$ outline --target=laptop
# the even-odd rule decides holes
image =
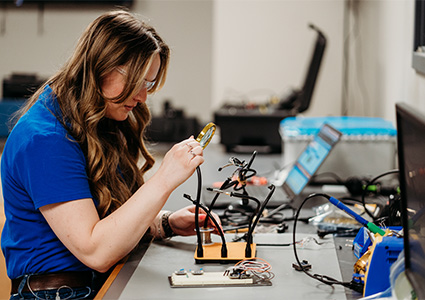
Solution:
[[[287,174],[286,178],[281,186],[277,186],[271,198],[268,203],[267,207],[272,208],[295,201],[305,188],[328,156],[343,134],[329,124],[323,124],[320,129],[298,157]],[[246,190],[250,196],[257,198],[262,203],[270,192],[266,185],[251,185],[247,184]],[[229,196],[221,195],[213,206],[217,208],[226,207],[233,203],[237,203],[238,199]],[[203,203],[210,205],[215,192],[207,191],[203,193]]]

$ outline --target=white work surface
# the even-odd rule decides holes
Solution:
[[[127,262],[127,265],[136,264],[135,268],[122,269],[103,299],[197,299],[227,299],[231,297],[235,299],[338,299],[346,299],[344,288],[340,286],[331,287],[321,283],[292,268],[292,264],[295,260],[293,246],[257,246],[257,257],[264,259],[272,265],[272,271],[275,275],[271,286],[223,287],[174,288],[170,286],[168,278],[174,271],[182,269],[189,270],[197,270],[201,268],[206,272],[214,272],[223,271],[231,265],[225,264],[195,264],[194,253],[196,246],[196,237],[175,237],[168,241],[152,243],[140,259]],[[325,243],[319,246],[313,242],[306,245],[304,249],[298,248],[298,256],[300,260],[307,260],[312,266],[311,272],[326,275],[341,280],[341,273],[332,236],[319,241]],[[258,244],[276,244],[292,242],[292,233],[282,234],[258,234],[254,236],[254,242]],[[301,234],[297,234],[297,240],[314,235]],[[226,241],[230,242],[234,235],[226,235]],[[220,242],[219,236],[214,236],[214,241]]]

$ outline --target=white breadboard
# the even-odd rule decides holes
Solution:
[[[204,272],[201,274],[194,274],[189,272],[184,274],[178,274],[174,273],[169,277],[170,285],[173,287],[190,287],[213,286],[234,286],[253,285],[255,284],[253,278],[239,279],[232,279],[228,276],[223,274],[223,272]]]

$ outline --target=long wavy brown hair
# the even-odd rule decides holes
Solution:
[[[100,217],[112,212],[122,205],[144,182],[142,175],[154,165],[154,159],[147,149],[144,140],[145,128],[149,124],[151,117],[148,107],[143,102],[134,108],[125,121],[116,121],[105,117],[106,101],[123,102],[127,99],[136,95],[142,88],[145,77],[155,55],[159,54],[161,63],[154,87],[148,93],[153,93],[161,88],[165,81],[169,60],[169,49],[153,28],[127,11],[117,10],[101,15],[89,25],[79,40],[74,53],[61,69],[40,88],[35,93],[18,113],[17,120],[35,103],[46,85],[49,84],[55,93],[61,113],[53,112],[75,141],[79,143],[85,155],[87,162],[86,170],[93,196],[99,202],[97,207]],[[101,89],[102,80],[118,66],[125,66],[127,71],[125,86],[121,94],[113,99],[105,97]]]

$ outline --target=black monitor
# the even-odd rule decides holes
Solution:
[[[425,115],[421,113],[416,109],[404,103],[397,103],[396,108],[397,131],[398,156],[400,173],[400,181],[403,225],[404,237],[405,269],[406,275],[416,294],[419,299],[425,299],[425,209]]]

